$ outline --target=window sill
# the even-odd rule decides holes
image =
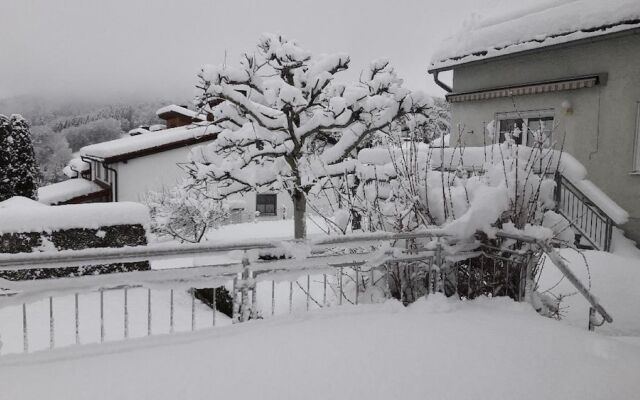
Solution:
[[[628,175],[635,176],[640,176],[640,171],[636,170],[637,171],[632,171],[628,173]]]

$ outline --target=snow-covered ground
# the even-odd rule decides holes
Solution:
[[[174,291],[175,334],[169,336],[169,290],[152,290],[152,336],[147,338],[147,289],[132,289],[128,292],[130,340],[124,341],[123,290],[105,291],[106,344],[97,344],[100,338],[98,293],[80,294],[80,335],[83,346],[71,346],[75,340],[73,295],[54,298],[56,351],[21,355],[8,354],[22,351],[22,315],[20,306],[0,308],[0,333],[4,345],[0,359],[0,398],[33,399],[170,399],[195,397],[280,399],[295,398],[315,399],[463,398],[524,399],[558,398],[569,399],[635,399],[640,390],[637,373],[640,369],[640,251],[618,237],[613,247],[617,254],[589,251],[580,254],[567,248],[560,252],[583,282],[590,282],[592,290],[615,320],[590,332],[586,331],[588,304],[578,293],[564,298],[561,321],[541,317],[526,303],[517,304],[506,298],[459,301],[434,295],[407,308],[392,300],[383,304],[335,307],[322,310],[312,302],[306,313],[306,293],[294,282],[293,315],[289,315],[289,281],[275,282],[276,316],[271,318],[271,281],[259,282],[257,303],[265,319],[232,326],[228,318],[218,312],[213,330],[211,309],[196,300],[196,333],[191,331],[191,298],[185,290]],[[291,238],[292,220],[276,220],[226,226],[209,234],[209,241]],[[49,346],[49,304],[47,299],[27,305],[30,350],[45,349]],[[557,294],[570,294],[576,291],[550,262],[545,263],[539,287]],[[310,276],[311,294],[318,300],[322,298],[323,275]],[[176,265],[226,261],[187,259],[155,264],[154,268],[170,268]],[[328,276],[327,302],[336,305],[334,276]],[[309,222],[311,236],[322,232]],[[297,282],[306,289],[306,275]],[[233,255],[225,256],[227,261],[238,261]]]
[[[612,324],[605,323],[602,327],[596,328],[599,333],[618,336],[635,336],[640,341],[640,257],[633,258],[599,251],[588,251],[580,253],[570,249],[564,249],[559,252],[568,262],[574,272],[579,278],[598,298],[600,302],[612,316],[614,320]],[[585,300],[550,261],[546,261],[540,281],[540,291],[548,291],[556,295],[570,295],[562,300],[561,305],[563,322],[579,327],[586,328],[588,321],[588,313],[589,305]]]
[[[428,300],[422,300],[406,309],[393,300],[377,305],[351,306],[254,322],[194,333],[80,347],[22,357],[6,356],[0,360],[0,385],[4,399],[140,399],[169,400],[189,398],[286,399],[465,399],[480,398],[503,399],[635,399],[640,390],[637,373],[640,369],[640,346],[540,317],[527,304],[518,304],[506,299],[481,299],[470,302],[460,302],[433,296]]]

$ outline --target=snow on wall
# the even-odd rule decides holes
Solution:
[[[187,126],[140,134],[135,136],[129,136],[114,140],[87,146],[81,148],[80,154],[84,156],[91,156],[99,158],[107,158],[144,150],[172,143],[200,137],[207,135],[213,135],[217,134],[216,128],[208,126],[201,126],[189,125]],[[186,159],[180,161],[185,161]]]
[[[94,182],[85,179],[79,178],[77,179],[71,179],[57,183],[41,187],[38,190],[38,199],[41,203],[49,205],[67,201],[73,198],[97,192],[103,190],[99,185]]]
[[[636,28],[640,28],[640,3],[636,0],[555,0],[496,17],[467,23],[458,34],[444,40],[438,50],[433,54],[430,69],[449,68],[463,63],[544,47]]]
[[[77,228],[97,229],[104,226],[122,225],[129,224],[137,224],[147,227],[149,223],[149,215],[147,207],[141,204],[128,202],[112,203],[99,203],[53,206],[46,206],[40,203],[23,198],[13,198],[0,203],[0,234],[50,231]]]

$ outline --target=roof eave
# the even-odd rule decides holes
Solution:
[[[491,62],[544,52],[546,51],[560,49],[588,43],[592,43],[631,35],[640,34],[640,26],[629,29],[606,33],[600,35],[583,38],[536,48],[518,51],[500,55],[485,57],[485,58],[459,62],[440,67],[430,68],[427,70],[429,74],[452,70],[462,67],[485,64]]]
[[[155,154],[162,152],[171,150],[195,144],[198,144],[216,139],[218,134],[216,131],[215,132],[198,137],[194,137],[153,147],[116,155],[109,157],[105,157],[100,160],[103,162],[109,164],[126,161],[133,159]]]

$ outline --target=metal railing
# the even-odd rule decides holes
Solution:
[[[65,346],[127,339],[135,337],[191,331],[298,311],[380,300],[392,297],[408,302],[426,293],[441,292],[471,299],[483,295],[511,297],[518,301],[526,300],[532,277],[532,269],[540,249],[549,252],[555,251],[533,238],[498,232],[498,241],[466,251],[453,250],[463,245],[439,230],[414,233],[374,233],[322,238],[314,241],[268,242],[264,241],[178,246],[151,246],[116,249],[90,249],[55,255],[42,254],[0,255],[0,269],[56,268],[62,265],[110,262],[114,260],[132,260],[219,254],[240,250],[242,257],[231,262],[193,267],[83,276],[70,278],[21,281],[0,280],[0,318],[6,318],[9,311],[13,313],[14,325],[3,323],[0,330],[5,347],[0,352],[28,352]],[[569,279],[601,315],[610,323],[611,319],[593,295],[574,277]],[[232,307],[227,318],[221,313],[215,292],[229,290]],[[256,257],[257,251],[274,250],[274,254],[289,253],[285,258],[266,261]],[[408,288],[402,279],[394,281],[398,272],[424,283],[422,288]],[[207,305],[197,298],[196,291],[210,291],[212,301]],[[403,248],[389,247],[389,242],[405,241]],[[503,246],[505,239],[518,242],[516,246]],[[566,276],[571,273],[564,264],[559,266]],[[10,326],[20,332],[7,332]]]
[[[555,193],[556,207],[556,211],[562,215],[568,220],[572,227],[578,234],[580,239],[582,238],[592,247],[598,250],[607,251],[611,250],[613,228],[615,224],[611,218],[572,183],[568,178],[558,172],[555,174],[556,186]]]

